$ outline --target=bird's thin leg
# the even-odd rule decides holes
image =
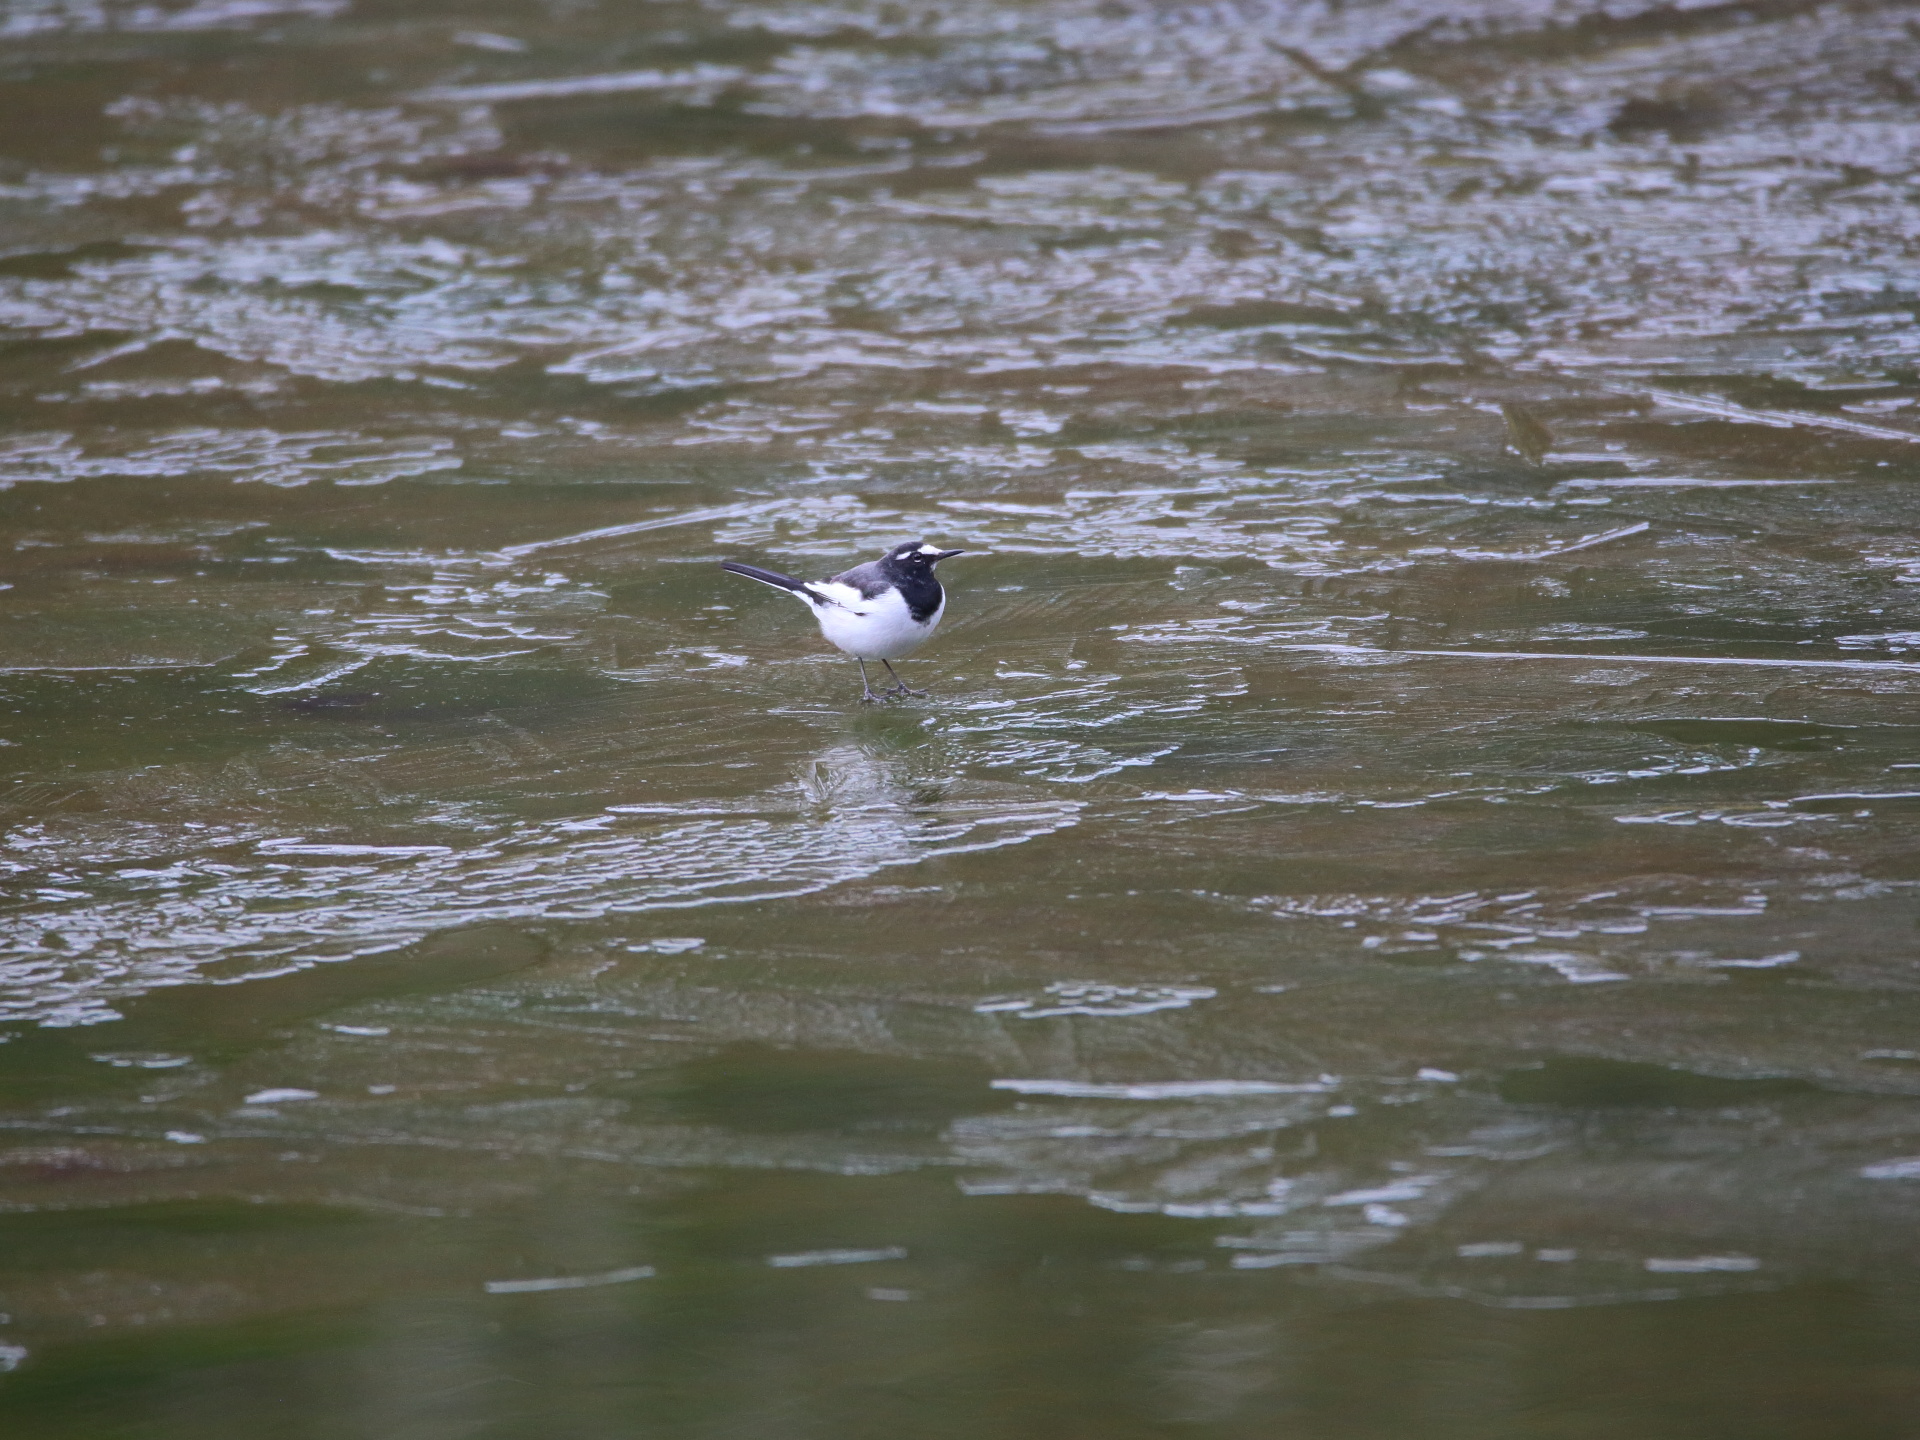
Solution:
[[[917,690],[907,686],[894,670],[889,661],[883,660],[881,662],[895,682],[892,692],[904,695],[924,696],[928,693],[924,690]]]
[[[881,700],[882,696],[872,690],[865,670],[864,661],[856,657],[856,663],[859,667],[863,688],[862,703],[873,703]]]

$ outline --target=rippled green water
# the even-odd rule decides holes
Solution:
[[[0,0],[0,862],[0,1428],[21,1437],[1295,1437],[1305,1440],[1872,1440],[1920,1435],[1920,944],[1920,554],[1911,489],[1920,478],[1920,30],[1900,6],[1547,0],[1240,3],[442,4],[409,0]],[[790,601],[718,571],[726,556],[817,575],[921,537],[954,547],[947,625],[905,672],[930,698],[876,709]]]

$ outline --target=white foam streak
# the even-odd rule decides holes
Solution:
[[[1020,1094],[1080,1098],[1134,1100],[1181,1100],[1288,1094],[1326,1094],[1331,1087],[1318,1083],[1292,1083],[1250,1080],[1227,1080],[1107,1083],[1038,1079],[995,1079],[990,1087]]]
[[[835,1249],[768,1256],[766,1262],[770,1268],[788,1269],[857,1264],[879,1263],[907,1258],[909,1252],[903,1247],[885,1247],[872,1249]]]
[[[1501,661],[1564,661],[1693,666],[1720,666],[1786,669],[1822,669],[1903,673],[1920,676],[1920,664],[1897,662],[1824,659],[1786,659],[1708,656],[1661,656],[1575,652],[1548,652],[1398,649],[1341,643],[1314,643],[1290,642],[1275,644],[1276,649],[1346,655],[1393,657],[1456,658]]]
[[[573,1290],[625,1283],[654,1277],[656,1269],[648,1264],[587,1275],[492,1281],[485,1282],[484,1289],[487,1294],[515,1294]]]
[[[788,502],[766,501],[681,511],[640,521],[629,522],[545,540],[533,541],[502,548],[497,555],[511,559],[518,559],[546,551],[659,530],[746,518],[783,509]]]
[[[717,88],[741,79],[745,72],[735,67],[702,64],[682,71],[646,70],[508,82],[432,87],[411,93],[414,101],[465,104],[486,104],[664,90]]]
[[[1739,422],[1778,428],[1810,428],[1920,445],[1920,433],[1871,424],[1834,415],[1809,412],[1751,408],[1716,397],[1695,395],[1663,389],[1649,389],[1642,392],[1663,405]],[[1631,394],[1622,387],[1612,387]]]

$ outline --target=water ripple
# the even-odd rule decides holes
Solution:
[[[0,924],[7,937],[0,975],[0,1017],[60,1026],[114,1019],[114,1002],[159,986],[212,977],[226,983],[398,948],[435,932],[492,920],[578,919],[799,895],[926,859],[1019,844],[1075,824],[1077,804],[958,794],[935,805],[911,804],[881,765],[844,747],[822,758],[838,778],[825,809],[795,813],[792,793],[725,808],[724,817],[671,805],[642,814],[611,812],[584,827],[573,819],[513,826],[479,847],[315,844],[287,836],[264,840],[249,859],[185,859],[158,871],[119,874],[64,891],[59,902]]]

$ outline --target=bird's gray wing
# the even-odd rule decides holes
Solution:
[[[870,599],[882,593],[894,583],[884,573],[880,561],[868,561],[832,577],[831,582],[848,586],[856,590],[864,597]]]

